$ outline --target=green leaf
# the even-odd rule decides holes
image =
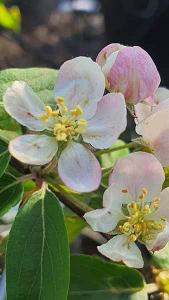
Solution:
[[[0,179],[0,217],[5,214],[8,210],[14,206],[22,199],[23,193],[23,186],[21,183],[17,183],[14,185],[12,184],[16,182],[17,178],[10,174],[4,174]]]
[[[18,133],[14,131],[4,130],[0,129],[0,136],[1,140],[2,140],[7,143],[11,140],[15,138],[19,135],[19,131]]]
[[[11,6],[10,8],[6,8],[5,5],[0,2],[0,26],[10,29],[12,29],[14,31],[18,31],[20,30],[21,22],[21,16],[19,8],[16,6]]]
[[[71,273],[70,288],[68,298],[68,300],[104,300],[143,300],[148,299],[145,293],[139,291],[144,288],[144,284],[143,279],[139,272],[135,270],[122,265],[113,263],[109,263],[100,259],[96,257],[87,256],[81,255],[73,255],[71,258]]]
[[[44,190],[44,188],[33,194],[25,205],[18,214],[11,229],[7,246],[6,268],[7,276],[7,299],[10,300],[33,300],[37,299],[42,300],[52,300],[56,299],[61,300],[66,300],[69,282],[69,252],[67,235],[62,210],[56,197],[53,193]]]
[[[8,149],[8,145],[4,142],[1,140],[0,141],[0,178],[3,175],[7,168],[10,160],[10,155]]]
[[[53,69],[43,68],[35,68],[21,69],[17,69],[13,68],[15,69],[8,69],[0,71],[0,102],[2,102],[4,93],[6,92],[7,88],[11,86],[14,81],[19,80],[27,82],[27,83],[41,99],[43,101],[46,103],[51,103],[53,100],[53,90],[57,75],[57,71]],[[0,107],[0,129],[11,131],[15,131],[20,133],[20,125],[6,113],[2,105]]]
[[[65,223],[67,230],[69,242],[71,243],[77,238],[81,231],[86,225],[86,222],[81,218],[77,216],[65,216]]]
[[[169,243],[167,243],[167,244],[164,248],[160,250],[155,252],[152,257],[152,261],[155,265],[165,269],[168,270],[169,270]]]
[[[107,153],[100,155],[99,160],[100,158],[101,166],[104,168],[108,168],[113,166],[116,161],[120,158],[128,155],[129,154],[129,150],[130,149],[127,148],[123,149],[116,151],[108,153]],[[119,147],[125,145],[125,142],[121,140],[117,140],[117,142],[113,145],[112,149],[116,147]]]

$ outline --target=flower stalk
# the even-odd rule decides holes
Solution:
[[[125,149],[126,148],[130,148],[128,149],[135,148],[136,144],[135,142],[130,142],[130,143],[120,146],[107,149],[100,150],[95,152],[95,155],[98,156],[103,155],[101,154],[109,153]]]

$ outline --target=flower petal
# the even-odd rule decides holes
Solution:
[[[98,105],[96,113],[88,122],[88,126],[85,133],[83,134],[83,138],[85,142],[90,143],[93,147],[101,149],[110,147],[118,138],[121,133],[125,130],[127,123],[126,109],[125,100],[123,95],[119,93],[110,93],[105,96],[101,100]]]
[[[159,87],[156,92],[155,95],[154,100],[156,104],[158,104],[162,102],[167,99],[169,99],[169,90],[167,88],[163,87]]]
[[[107,233],[113,230],[117,224],[117,222],[114,222],[111,212],[106,208],[102,208],[104,209],[97,209],[92,211],[85,214],[84,217],[87,222],[92,228],[95,231],[104,232],[102,233]],[[120,221],[120,218],[119,219]]]
[[[64,63],[60,68],[55,87],[54,92],[55,97],[61,96],[65,99],[67,107],[70,109],[74,108],[78,103],[83,110],[85,118],[89,118],[93,116],[97,108],[97,102],[100,101],[104,93],[105,87],[105,79],[100,67],[97,63],[93,62],[90,58],[86,57],[77,57]]]
[[[148,250],[153,252],[158,251],[165,247],[167,243],[169,240],[169,223],[167,222],[165,227],[163,231],[164,232],[162,232],[158,234],[156,239],[147,243],[146,242],[146,246]]]
[[[27,127],[32,130],[37,131],[41,131],[45,129],[47,127],[45,123],[38,119],[39,115],[44,113],[44,105],[40,100],[39,98],[33,91],[25,82],[21,81],[15,81],[12,85],[12,86],[8,88],[3,98],[4,106],[6,111],[21,124]]]
[[[110,174],[109,183],[115,185],[120,185],[123,189],[127,189],[131,197],[131,200],[137,200],[139,195],[142,193],[142,189],[145,188],[148,190],[148,194],[146,195],[146,199],[150,201],[154,198],[158,196],[161,190],[165,177],[163,169],[161,165],[157,159],[151,154],[142,152],[137,152],[129,155],[119,160],[115,165],[112,173]]]
[[[154,93],[158,87],[160,82],[160,77],[155,65],[148,53],[138,46],[132,47],[127,47],[121,50],[118,55],[114,64],[108,76],[108,80],[111,88],[119,91],[123,93],[127,102],[135,104],[145,99],[154,95]]]
[[[65,184],[70,188],[75,191],[80,192],[88,192],[96,190],[99,186],[101,178],[101,169],[98,161],[92,153],[92,152],[79,143],[71,142],[62,152],[59,159],[58,164],[58,170],[60,177]]]
[[[24,163],[32,165],[42,165],[46,164],[51,161],[55,154],[56,154],[58,147],[57,142],[55,138],[44,135],[33,135],[29,134],[31,135],[26,135],[20,136],[12,140],[9,144],[9,151],[11,154],[13,156],[18,160]]]
[[[136,117],[135,119],[135,123],[138,124],[147,118],[152,112],[152,106],[148,103],[143,102],[139,103],[134,106],[135,110]],[[137,130],[136,131],[138,134]]]
[[[114,261],[118,262],[123,261],[127,266],[137,268],[142,268],[144,264],[143,259],[141,253],[139,249],[134,242],[128,242],[128,237],[125,235],[119,235],[114,237],[106,243],[102,245],[97,247],[99,252],[103,255]]]
[[[125,218],[124,217],[121,208],[122,203],[127,203],[129,199],[126,196],[126,194],[122,193],[120,189],[118,187],[114,186],[110,186],[105,192],[103,196],[103,209],[97,209],[93,211],[89,212],[84,215],[84,217],[88,223],[92,228],[94,231],[98,231],[102,232],[107,233],[115,229],[115,228],[120,220]]]
[[[165,166],[169,165],[169,150],[168,152],[169,146],[169,108],[165,108],[160,110],[155,113],[154,113],[144,121],[144,122],[139,125],[139,131],[145,141],[146,141],[150,144],[154,151],[154,155],[158,158],[162,165]]]

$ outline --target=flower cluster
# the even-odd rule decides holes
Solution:
[[[110,240],[97,248],[101,254],[115,261],[122,261],[129,266],[139,268],[143,267],[143,259],[136,242],[144,244],[148,250],[154,252],[164,247],[169,240],[169,188],[162,189],[165,178],[163,167],[169,166],[169,90],[159,87],[160,81],[160,76],[151,57],[140,47],[128,47],[118,44],[110,44],[99,53],[95,62],[86,57],[78,57],[65,62],[59,70],[53,94],[53,103],[44,104],[25,82],[17,81],[7,89],[3,100],[6,111],[21,124],[27,128],[27,133],[10,141],[9,150],[12,156],[23,163],[36,166],[49,165],[51,161],[55,163],[55,169],[63,183],[71,189],[78,192],[90,192],[95,190],[99,187],[101,179],[101,166],[95,155],[96,149],[106,149],[113,145],[126,128],[127,122],[127,107],[134,117],[136,125],[136,129],[142,149],[118,160],[109,175],[109,185],[103,196],[103,207],[86,213],[84,217],[93,230],[109,234]]]

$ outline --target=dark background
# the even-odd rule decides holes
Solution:
[[[0,69],[11,67],[20,67],[43,66],[58,68],[66,60],[79,55],[85,55],[90,56],[94,59],[101,48],[108,43],[115,42],[119,42],[126,45],[139,45],[149,52],[153,58],[160,72],[162,79],[162,85],[169,86],[168,65],[169,67],[169,42],[168,38],[169,18],[169,0],[82,0],[12,0],[7,2],[8,7],[14,4],[19,6],[22,17],[21,33],[15,33],[9,30],[2,28],[0,30]]]

